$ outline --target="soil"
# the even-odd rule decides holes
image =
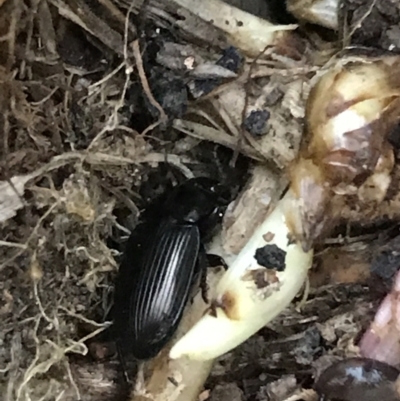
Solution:
[[[233,57],[228,64],[217,63],[226,56],[226,39],[209,30],[209,43],[204,43],[201,35],[182,31],[175,22],[173,2],[151,2],[151,10],[123,0],[44,0],[40,1],[0,0],[0,317],[0,391],[5,401],[74,400],[113,400],[127,395],[119,362],[105,349],[96,347],[94,340],[107,326],[105,319],[111,304],[113,285],[124,243],[140,217],[140,212],[159,194],[187,178],[204,175],[216,178],[230,187],[235,197],[247,182],[252,167],[261,160],[284,180],[286,169],[296,156],[302,135],[304,102],[313,66],[309,60],[291,60],[290,68],[300,73],[283,74],[289,63],[281,56],[268,61],[277,72],[259,74],[247,86],[249,111],[242,114],[234,100],[244,94],[239,87],[212,99],[212,95],[242,71],[245,57]],[[306,401],[316,373],[335,358],[355,355],[356,341],[373,317],[376,307],[387,291],[398,265],[398,237],[399,169],[397,165],[389,198],[380,211],[368,213],[368,222],[362,214],[351,214],[350,225],[340,225],[330,240],[319,246],[312,275],[310,295],[300,310],[293,305],[267,327],[232,352],[218,360],[199,398],[203,400],[283,401],[300,388]],[[348,43],[397,52],[400,48],[400,9],[395,1],[343,0],[347,9],[346,24],[356,27]],[[222,126],[229,133],[229,121],[238,128],[239,136],[198,136],[178,129],[174,123],[191,115],[191,122],[214,127]],[[191,77],[183,66],[194,61],[218,66],[206,76]],[[355,24],[363,10],[370,10],[361,24]],[[276,14],[275,20],[284,23],[292,18]],[[234,104],[224,115],[217,106]],[[330,262],[339,258],[343,269]],[[266,100],[260,112],[258,99]],[[93,354],[104,356],[101,361],[93,359]],[[368,236],[359,234],[368,226]]]

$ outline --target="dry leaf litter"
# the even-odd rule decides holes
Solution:
[[[0,314],[0,392],[4,401],[75,400],[112,400],[125,391],[114,384],[122,381],[118,361],[113,358],[98,362],[87,352],[92,340],[109,325],[103,321],[109,309],[113,283],[123,243],[147,203],[167,187],[185,178],[205,174],[231,184],[233,193],[252,185],[251,193],[235,202],[240,206],[228,212],[224,227],[231,250],[240,248],[252,224],[268,212],[287,184],[286,169],[297,155],[302,136],[305,103],[312,82],[342,50],[343,43],[397,52],[400,46],[400,10],[397,2],[345,0],[347,29],[336,34],[305,24],[299,32],[291,31],[257,56],[232,34],[222,32],[218,24],[204,21],[196,10],[189,11],[178,1],[72,0],[0,0]],[[200,400],[312,400],[312,377],[336,358],[357,355],[356,338],[370,321],[388,286],[371,285],[371,273],[387,265],[387,257],[396,270],[397,245],[388,241],[398,235],[400,170],[396,163],[387,197],[379,207],[349,203],[343,213],[343,223],[317,250],[307,301],[300,300],[245,344],[218,360],[200,395]],[[277,24],[296,24],[294,17],[259,4],[249,10]],[[393,133],[393,145],[399,150],[398,132]]]

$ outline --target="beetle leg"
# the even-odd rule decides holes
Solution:
[[[129,378],[126,361],[124,355],[120,341],[121,340],[117,340],[116,343],[116,345],[118,357],[120,364],[122,370],[123,376],[127,384],[131,385],[132,383],[131,379]]]
[[[209,303],[208,295],[209,287],[207,281],[207,274],[206,269],[201,276],[201,281],[200,285],[202,296],[203,301],[207,304]]]
[[[229,268],[225,261],[222,257],[216,254],[207,254],[203,245],[201,245],[199,252],[198,261],[198,265],[197,269],[200,274],[200,289],[201,287],[203,301],[207,304],[209,303],[208,294],[209,287],[207,283],[207,268],[223,267],[225,271]]]
[[[204,246],[201,243],[198,256],[198,269],[200,276],[200,287],[203,301],[207,304],[209,303],[208,294],[209,287],[207,283],[207,267],[209,266],[208,259]]]
[[[223,270],[227,270],[229,266],[227,264],[223,258],[223,257],[220,256],[216,254],[207,254],[208,266],[211,268],[217,267],[221,267],[221,266],[225,269]]]

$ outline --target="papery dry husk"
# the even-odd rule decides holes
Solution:
[[[345,63],[339,62],[321,77],[309,94],[306,111],[306,138],[299,156],[290,171],[292,198],[288,201],[287,212],[293,236],[301,241],[305,250],[310,249],[315,241],[325,235],[340,214],[344,199],[340,197],[356,194],[369,178],[375,174],[381,174],[378,181],[382,181],[382,174],[386,177],[381,188],[374,191],[363,191],[359,197],[382,201],[390,182],[389,176],[394,164],[393,154],[386,139],[400,118],[400,57],[384,57],[379,59],[361,59]]]

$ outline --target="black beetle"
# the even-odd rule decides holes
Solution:
[[[171,192],[161,196],[144,213],[140,223],[128,240],[115,285],[113,311],[112,309],[113,329],[119,349],[131,352],[136,359],[145,360],[155,357],[174,335],[194,285],[203,278],[207,261],[203,243],[209,239],[222,215],[221,211],[229,202],[228,189],[211,179],[199,176],[173,188]]]
[[[372,359],[355,357],[337,362],[327,368],[320,376],[315,384],[314,388],[320,396],[320,401],[330,400],[351,401],[399,401],[400,397],[399,390],[396,382],[399,375],[400,371],[394,367],[385,363]]]

